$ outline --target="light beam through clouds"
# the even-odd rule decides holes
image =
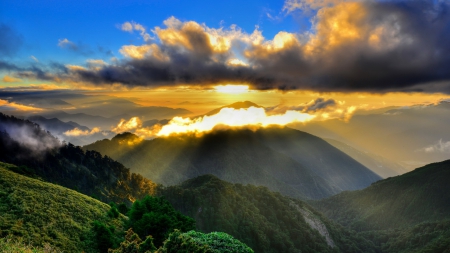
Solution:
[[[166,124],[162,125],[158,124],[150,127],[142,127],[142,121],[137,117],[133,117],[128,120],[122,119],[118,125],[111,130],[117,133],[128,132],[133,132],[137,135],[143,138],[151,138],[187,134],[193,134],[197,136],[222,128],[262,128],[272,126],[285,126],[294,123],[305,123],[315,120],[324,120],[337,118],[348,121],[357,108],[354,106],[343,107],[344,102],[337,102],[331,99],[318,98],[307,103],[296,106],[277,106],[268,108],[256,107],[243,108],[239,109],[231,108],[222,108],[218,113],[211,115],[206,115],[194,118],[182,117],[175,117]]]

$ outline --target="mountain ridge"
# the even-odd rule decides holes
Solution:
[[[359,189],[381,178],[348,156],[317,137],[288,128],[270,128],[253,131],[248,129],[232,129],[216,131],[199,137],[189,136],[177,136],[144,140],[132,145],[126,145],[114,139],[98,141],[94,143],[83,147],[83,150],[95,150],[107,155],[125,164],[133,170],[159,183],[167,185],[173,185],[194,177],[205,174],[212,174],[227,181],[235,183],[248,183],[267,186],[272,190],[279,191],[290,196],[313,198],[325,197],[344,190]],[[272,139],[281,138],[292,143],[292,151],[282,149],[278,143]],[[315,154],[307,149],[313,147],[320,154]],[[328,169],[333,169],[338,171],[323,173]],[[317,165],[315,161],[322,158],[322,163]],[[339,168],[340,164],[347,168]],[[356,182],[355,177],[361,177]]]

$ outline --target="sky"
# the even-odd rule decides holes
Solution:
[[[233,102],[249,100],[266,107],[277,106],[287,109],[304,108],[309,102],[334,100],[333,106],[352,111],[425,103],[435,103],[449,98],[450,86],[450,2],[446,0],[422,1],[394,1],[296,0],[276,1],[87,1],[13,1],[5,0],[0,2],[0,96],[0,106],[22,110],[40,109],[34,103],[10,102],[11,92],[17,95],[32,91],[46,92],[56,90],[72,93],[126,98],[144,106],[182,107],[198,114]]]

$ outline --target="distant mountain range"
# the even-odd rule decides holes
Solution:
[[[91,133],[91,129],[85,126],[80,125],[77,123],[72,121],[64,122],[56,118],[47,119],[47,118],[40,116],[32,116],[27,118],[27,119],[40,125],[44,129],[50,132],[61,140],[64,140],[78,146],[86,145],[100,139],[111,138],[116,134],[111,131],[102,131],[96,132]],[[66,132],[77,129],[86,132],[86,134],[84,134],[73,136],[67,134]]]
[[[361,189],[380,179],[380,177],[353,159],[321,139],[310,134],[287,128],[270,128],[254,131],[246,129],[216,131],[200,137],[189,136],[160,138],[149,140],[141,140],[135,135],[128,133],[118,135],[110,140],[102,140],[83,147],[84,150],[94,150],[109,156],[130,167],[133,171],[164,185],[174,185],[188,179],[207,174],[212,174],[224,180],[235,183],[262,185],[289,196],[314,199],[326,197],[345,190]]]
[[[400,174],[426,164],[447,159],[450,157],[450,131],[447,130],[450,123],[450,102],[443,101],[437,104],[423,105],[395,108],[384,111],[374,111],[370,114],[358,115],[354,116],[347,122],[338,119],[316,122],[311,122],[307,124],[294,124],[293,128],[313,134],[322,138],[333,139],[347,144],[359,150],[363,150],[372,154],[375,154],[396,163],[405,169],[396,172]]]

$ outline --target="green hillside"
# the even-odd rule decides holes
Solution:
[[[0,163],[0,237],[12,236],[21,239],[24,245],[33,245],[43,248],[51,246],[65,252],[94,252],[92,241],[89,237],[93,221],[97,220],[119,228],[123,227],[124,220],[120,219],[109,220],[106,215],[111,206],[72,190],[56,185],[20,175],[10,170],[18,168],[13,165]],[[16,245],[2,238],[1,246],[3,251],[9,248],[25,249],[29,246]]]
[[[364,190],[349,192],[344,192],[329,198],[318,201],[311,201],[312,205],[331,219],[350,229],[359,231],[359,235],[373,242],[379,252],[394,253],[427,252],[431,253],[438,252],[450,252],[450,160],[430,164],[400,176],[395,177],[376,182]]]
[[[226,232],[250,247],[256,252],[374,252],[375,246],[370,242],[330,221],[305,203],[299,200],[292,199],[270,191],[266,188],[249,185],[245,186],[238,184],[227,183],[211,175],[205,175],[187,181],[177,186],[173,186],[162,189],[159,194],[165,197],[176,209],[189,216],[195,218],[198,230],[203,232],[220,231]]]
[[[344,192],[335,196],[317,202],[313,205],[324,213],[330,218],[347,227],[360,231],[404,228],[424,222],[438,222],[450,218],[450,160],[441,162],[430,164],[400,176],[390,178],[376,182],[369,187],[363,190],[350,192]]]

